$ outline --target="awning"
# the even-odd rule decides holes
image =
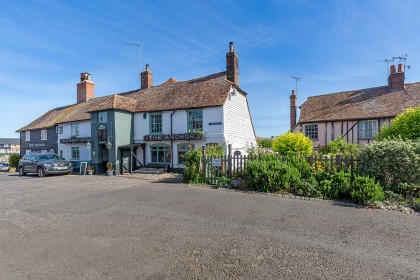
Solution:
[[[137,148],[141,146],[145,146],[147,144],[143,143],[136,143],[134,144],[130,144],[124,145],[117,147],[120,149],[132,149]]]

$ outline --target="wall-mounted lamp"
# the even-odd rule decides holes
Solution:
[[[108,150],[112,148],[112,144],[109,140],[105,145]]]
[[[90,141],[89,140],[86,144],[86,148],[89,149],[90,149],[92,145]]]

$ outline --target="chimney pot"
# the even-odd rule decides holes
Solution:
[[[398,64],[398,73],[399,73],[403,72],[402,68],[403,70],[403,64],[399,63],[401,64]]]
[[[391,65],[390,68],[390,74],[395,74],[396,73],[396,69],[395,65]]]

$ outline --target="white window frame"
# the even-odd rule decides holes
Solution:
[[[26,131],[25,134],[25,141],[30,141],[30,131]]]
[[[107,121],[107,112],[100,112],[99,111],[98,116],[99,123],[106,123]]]
[[[368,120],[366,121],[360,121],[358,125],[358,138],[361,139],[375,139],[378,132],[378,120]]]
[[[78,137],[80,133],[79,132],[79,124],[77,123],[72,123],[71,126],[71,136],[74,137]]]
[[[319,134],[318,136],[319,131],[318,128],[318,124],[305,124],[305,136],[306,136],[312,140],[318,140]]]
[[[58,129],[58,134],[63,134],[63,126],[59,126]]]
[[[201,109],[194,109],[196,110],[191,110],[187,111],[187,127],[188,131],[196,130],[199,131],[203,131],[203,110]]]
[[[156,112],[158,113],[150,113],[149,116],[149,133],[152,134],[162,134],[163,120],[162,113],[160,112]],[[159,118],[160,116],[160,122],[158,122]]]
[[[26,149],[25,154],[30,154],[31,153],[31,149]]]
[[[47,140],[47,130],[41,130],[41,140],[43,141]]]

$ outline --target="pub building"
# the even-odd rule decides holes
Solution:
[[[65,158],[74,161],[85,161],[95,166],[95,173],[101,173],[105,171],[106,162],[114,163],[116,175],[131,172],[146,166],[164,166],[172,169],[183,168],[185,153],[191,150],[200,148],[206,145],[220,145],[226,149],[229,145],[234,153],[245,153],[247,146],[256,144],[255,134],[247,99],[247,93],[239,87],[239,78],[238,59],[233,43],[229,43],[229,50],[226,54],[226,71],[185,81],[178,81],[172,78],[159,85],[153,86],[153,75],[148,64],[140,76],[140,89],[94,98],[94,85],[88,73],[82,73],[77,88],[77,104],[51,110],[27,126],[19,130],[23,136],[26,130],[37,124],[36,127],[54,127],[58,136],[56,150]]]

